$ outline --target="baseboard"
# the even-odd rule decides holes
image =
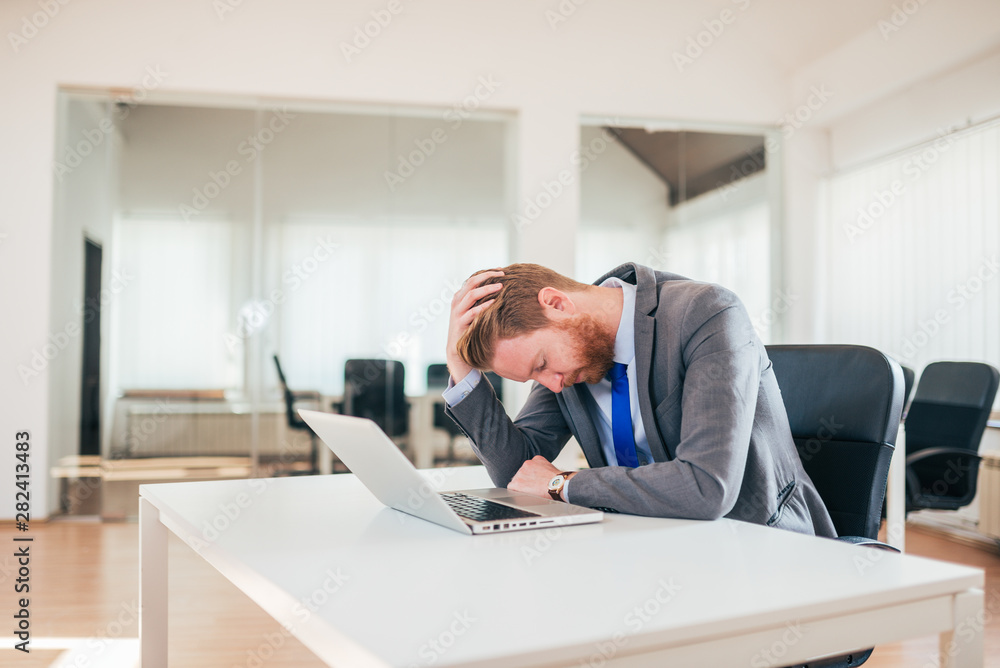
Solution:
[[[978,532],[975,527],[941,517],[916,513],[912,513],[906,522],[908,528],[916,528],[920,530],[930,532],[960,543],[994,552],[1000,551],[1000,541],[987,537]]]

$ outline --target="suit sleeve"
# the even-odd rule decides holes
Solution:
[[[460,403],[446,408],[446,412],[459,426],[469,438],[475,452],[485,466],[494,484],[499,487],[506,487],[525,461],[539,454],[551,462],[556,458],[571,435],[554,393],[539,384],[535,384],[525,404],[513,422],[497,399],[490,382],[480,382]]]
[[[666,399],[661,409],[669,409],[673,401],[681,402],[681,428],[675,459],[635,468],[607,467],[580,471],[572,480],[569,489],[569,502],[580,505],[609,508],[630,514],[697,519],[715,519],[729,513],[737,501],[746,466],[760,380],[760,344],[744,308],[734,294],[717,286],[706,286],[687,309],[681,325],[682,342],[681,353],[684,370],[683,387]],[[657,420],[666,415],[657,409]]]

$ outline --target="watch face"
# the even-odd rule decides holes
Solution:
[[[559,475],[550,480],[548,487],[550,490],[554,490],[558,488],[562,484],[563,480],[563,476]]]

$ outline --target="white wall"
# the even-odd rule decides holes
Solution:
[[[960,128],[1000,115],[1000,48],[996,48],[944,73],[936,74],[850,114],[846,114],[831,124],[830,137],[831,162],[834,169],[843,169],[938,137],[952,128]]]
[[[499,87],[479,103],[486,107],[517,112],[516,207],[538,192],[541,183],[569,166],[580,136],[577,125],[581,114],[760,124],[776,124],[826,73],[847,81],[864,79],[853,110],[877,96],[880,84],[860,75],[878,71],[864,49],[860,61],[838,56],[792,78],[758,44],[803,29],[763,7],[724,33],[689,67],[680,71],[670,55],[730,3],[629,1],[577,4],[520,0],[485,2],[434,0],[401,3],[402,11],[348,63],[340,49],[384,2],[333,2],[314,0],[244,2],[222,16],[205,0],[147,3],[107,0],[65,4],[39,28],[24,29],[40,10],[37,2],[18,0],[0,4],[0,26],[29,35],[0,55],[0,76],[7,100],[0,107],[0,180],[3,206],[0,215],[0,284],[4,286],[2,311],[19,325],[0,328],[0,348],[8,361],[0,373],[0,439],[12,439],[16,430],[32,430],[34,484],[41,487],[48,468],[49,418],[48,389],[55,380],[44,374],[26,387],[17,375],[15,361],[30,356],[60,323],[49,317],[53,189],[52,158],[55,152],[56,92],[59,86],[141,88],[150,98],[205,93],[271,101],[285,98],[383,104],[453,106],[475,92],[480,77],[492,77]],[[889,80],[905,65],[908,80],[917,80],[970,49],[996,43],[1000,5],[986,0],[925,4],[919,16],[947,15],[893,43]],[[519,233],[512,232],[516,259],[542,262],[567,273],[573,273],[573,237],[579,212],[579,184],[575,184]],[[811,227],[810,192],[789,202],[789,225]],[[12,480],[13,460],[0,461],[0,480]],[[11,517],[12,496],[0,497],[0,517]],[[573,9],[565,21],[550,22],[560,6]],[[37,501],[34,514],[45,515],[49,508]],[[807,242],[797,252],[810,252]],[[934,34],[943,25],[948,34]]]
[[[447,217],[504,216],[506,212],[504,163],[508,122],[445,118],[442,109],[429,116],[390,115],[373,108],[370,115],[299,110],[294,104],[277,111],[263,110],[260,127],[267,128],[273,118],[278,131],[269,143],[256,145],[247,140],[257,132],[253,110],[148,105],[134,109],[121,127],[126,140],[123,150],[121,212],[127,216],[178,216],[180,204],[191,206],[199,195],[216,193],[214,174],[224,185],[194,216],[217,216],[248,225],[253,220],[255,169],[261,162],[261,212],[266,223],[280,223],[294,216],[386,216]],[[405,165],[398,181],[385,174],[400,175],[400,156],[409,164],[414,151],[419,164],[410,175]],[[233,174],[225,171],[234,162]],[[445,138],[439,144],[432,137]]]

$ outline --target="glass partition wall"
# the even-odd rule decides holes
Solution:
[[[345,362],[350,359],[400,360],[411,410],[427,394],[427,365],[443,361],[450,297],[474,269],[508,263],[509,157],[511,118],[497,114],[379,108],[320,109],[303,105],[141,104],[100,94],[62,93],[60,148],[73,150],[82,137],[105,137],[99,157],[57,179],[56,254],[82,255],[84,238],[99,237],[104,263],[100,413],[102,466],[124,479],[171,478],[183,468],[183,478],[285,474],[311,467],[309,431],[290,428],[276,358],[300,407],[330,408],[344,394]],[[82,303],[78,269],[54,275],[54,294],[68,305]],[[105,484],[102,514],[110,517],[134,514],[132,490],[109,495]],[[53,454],[56,465],[92,463],[70,448]],[[424,424],[407,438],[447,439],[447,434]],[[81,211],[94,212],[95,184],[101,197],[99,221],[81,219]],[[52,399],[63,410],[81,399],[67,395]],[[59,503],[66,510],[81,501],[70,494]]]
[[[78,480],[96,460],[104,475],[100,513],[113,518],[132,514],[140,480],[290,474],[314,469],[313,439],[290,422],[278,362],[296,406],[331,410],[344,399],[347,360],[394,360],[400,364],[409,426],[398,440],[420,467],[449,445],[449,432],[434,427],[434,406],[441,388],[428,389],[429,365],[443,362],[450,298],[472,270],[509,263],[514,118],[496,113],[377,108],[206,101],[151,104],[103,93],[62,92],[59,100],[52,322],[97,322],[51,364],[54,471]],[[775,340],[780,320],[778,164],[774,132],[719,128],[669,128],[650,123],[584,121],[577,161],[581,196],[576,277],[588,282],[628,259],[731,288],[741,296],[765,341]],[[77,480],[57,505],[70,511],[97,497]]]

